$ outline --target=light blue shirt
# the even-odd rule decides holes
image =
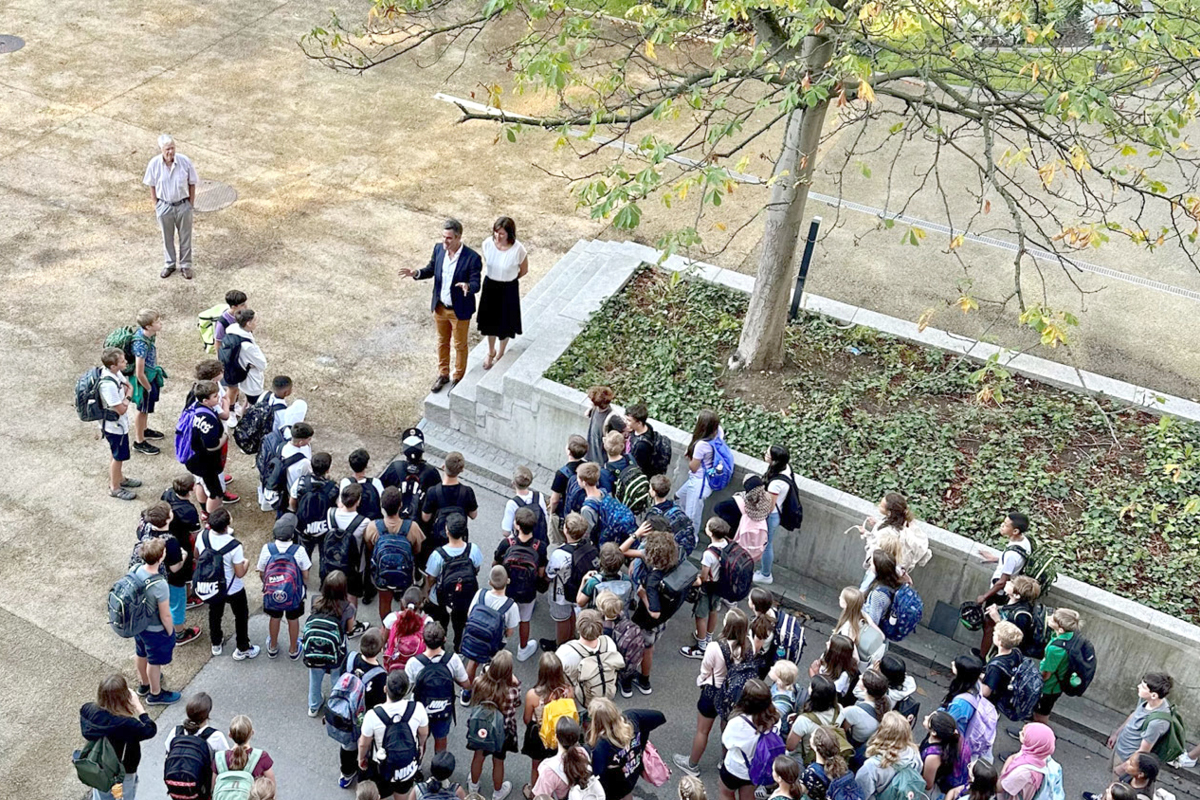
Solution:
[[[426,567],[426,574],[435,579],[434,586],[430,591],[429,598],[431,602],[437,603],[436,579],[440,574],[443,564],[443,560],[439,551],[442,547],[430,554]],[[457,547],[446,545],[444,549],[447,555],[451,557],[461,555],[470,546],[470,559],[477,571],[481,567],[483,558],[480,548],[474,543]]]

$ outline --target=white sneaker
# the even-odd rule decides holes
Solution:
[[[524,662],[534,655],[540,647],[536,641],[529,641],[525,647],[520,647],[517,653],[519,661]]]
[[[512,785],[511,781],[505,780],[500,788],[494,792],[492,796],[493,800],[506,800],[512,789]]]
[[[1187,754],[1185,753],[1175,760],[1169,763],[1176,768],[1190,768],[1195,767],[1197,763],[1197,759],[1192,758]]]
[[[235,649],[232,658],[238,661],[255,658],[260,652],[260,647],[256,645],[247,650],[243,650]]]
[[[223,653],[223,645],[215,645],[211,646],[211,656],[221,656]]]
[[[479,783],[472,783],[468,782],[469,794],[473,795],[477,795],[479,792]]]
[[[755,571],[752,577],[752,581],[758,584],[769,585],[773,584],[773,576],[764,575],[761,572]]]

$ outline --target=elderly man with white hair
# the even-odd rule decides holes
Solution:
[[[157,138],[161,152],[148,163],[143,183],[151,188],[151,194],[162,233],[165,265],[159,277],[166,279],[178,268],[185,279],[193,279],[191,242],[194,198],[198,179],[197,173],[189,158],[176,152],[176,143],[170,135],[164,133]],[[177,260],[175,242],[176,232],[179,240],[179,251]]]

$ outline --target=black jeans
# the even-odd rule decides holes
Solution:
[[[425,611],[430,617],[438,622],[449,632],[449,627],[453,624],[453,647],[455,652],[459,651],[468,614],[466,609],[461,611],[452,608],[448,608],[430,603],[426,603]]]
[[[210,634],[210,641],[213,646],[220,646],[223,641],[222,620],[224,611],[227,603],[233,612],[235,629],[236,645],[238,650],[246,651],[251,647],[248,632],[248,602],[244,588],[235,593],[216,598],[208,603]]]

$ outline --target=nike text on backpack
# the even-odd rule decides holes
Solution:
[[[515,602],[507,597],[499,609],[491,608],[486,602],[487,589],[481,589],[477,595],[476,604],[471,608],[464,627],[460,650],[463,656],[480,664],[488,663],[494,655],[506,645],[505,615]]]
[[[493,702],[485,701],[472,709],[467,721],[467,749],[474,751],[480,751],[493,755],[503,752],[506,736],[504,721],[504,716]]]
[[[227,305],[222,303],[200,312],[197,317],[197,326],[199,330],[202,345],[204,350],[209,353],[213,352],[216,344],[215,331],[216,323],[228,309]]]
[[[631,679],[640,673],[640,667],[645,648],[645,643],[641,628],[628,617],[622,616],[614,624],[605,628],[605,632],[615,643],[626,665],[621,671],[620,678]]]
[[[377,706],[372,710],[385,725],[383,744],[385,758],[378,768],[384,779],[393,783],[399,783],[413,777],[420,765],[416,741],[409,722],[414,712],[414,704],[409,702],[402,713],[393,717],[387,714],[381,706]]]
[[[552,749],[558,747],[556,728],[559,720],[565,717],[580,722],[576,700],[571,697],[554,699],[544,705],[542,713],[542,720],[539,727],[539,736],[544,746]]]
[[[1058,576],[1057,559],[1043,550],[1031,534],[1026,533],[1025,537],[1031,547],[1028,553],[1017,545],[1008,545],[1003,553],[1014,552],[1022,556],[1022,566],[1019,573],[1034,579],[1039,585],[1041,597],[1044,596]]]
[[[277,409],[284,405],[275,399],[272,394],[268,393],[246,411],[234,430],[233,437],[236,444],[245,454],[252,455],[259,453],[265,438],[272,430]]]
[[[178,463],[184,464],[194,458],[196,454],[193,444],[193,431],[197,424],[197,417],[206,418],[201,420],[200,424],[209,424],[217,427],[221,424],[219,419],[213,410],[197,402],[193,402],[180,415],[175,432],[175,452]]]
[[[522,543],[515,537],[509,537],[509,545],[503,557],[502,564],[508,573],[509,583],[506,590],[507,596],[519,603],[532,602],[536,597],[540,559],[539,548],[543,545],[536,539],[531,540],[528,544]]]
[[[454,653],[445,652],[435,659],[423,653],[414,657],[424,666],[414,682],[413,689],[414,697],[424,705],[431,722],[454,717],[454,679],[449,665],[453,657]]]
[[[570,570],[562,585],[562,601],[574,604],[586,573],[599,569],[599,551],[590,539],[586,538],[577,542],[564,545],[562,549],[571,555]]]
[[[732,479],[734,471],[734,463],[732,451],[724,440],[720,438],[716,438],[710,441],[712,449],[712,464],[704,469],[704,482],[712,492],[719,492],[728,486]]]
[[[106,370],[99,367],[93,367],[86,372],[78,379],[75,390],[75,406],[78,417],[82,422],[115,421],[120,418],[116,413],[105,408],[100,391],[102,382],[107,381],[117,384],[117,380],[109,375],[105,375]]]
[[[229,770],[227,758],[229,751],[219,751],[214,756],[217,772],[213,785],[211,800],[248,800],[254,782],[253,771],[261,757],[262,751],[253,747],[243,770]]]
[[[922,800],[927,797],[924,778],[920,772],[912,766],[896,763],[893,767],[894,772],[892,778],[876,796],[876,800]]]
[[[324,718],[327,735],[335,741],[347,748],[357,744],[360,734],[361,723],[365,710],[364,699],[367,685],[378,675],[384,672],[383,667],[375,666],[368,670],[361,676],[348,672],[341,675],[335,683],[326,702]],[[346,662],[352,663],[354,653]]]
[[[109,624],[117,635],[123,638],[132,638],[144,632],[153,624],[160,624],[159,608],[148,591],[149,584],[166,580],[161,574],[155,574],[144,580],[139,578],[132,569],[120,578],[111,588],[108,599]]]
[[[518,494],[511,499],[517,504],[518,508],[524,507],[529,508],[533,511],[537,519],[533,533],[533,538],[547,544],[549,543],[546,515],[543,510],[541,496],[539,492],[533,490],[530,502],[524,502]]]
[[[1076,631],[1070,640],[1063,644],[1067,654],[1067,670],[1064,679],[1060,682],[1063,693],[1069,696],[1082,696],[1096,675],[1096,654],[1092,643]]]
[[[132,349],[133,342],[140,335],[137,326],[125,326],[116,329],[107,336],[104,342],[104,348],[116,347],[122,350],[125,356],[127,364],[123,371],[124,375],[132,375],[136,369],[136,358]]]
[[[728,641],[720,640],[718,644],[726,666],[727,674],[725,681],[719,689],[716,700],[717,709],[723,721],[728,720],[729,715],[739,700],[745,685],[748,681],[759,677],[759,661],[750,654],[743,654],[741,661],[735,661]]]
[[[449,556],[444,546],[436,551],[442,560],[442,565],[436,583],[438,603],[444,608],[461,612],[466,611],[479,589],[476,567],[471,559],[471,546],[467,545],[459,555]]]
[[[344,663],[346,656],[346,642],[344,630],[340,619],[325,614],[315,613],[309,616],[301,631],[301,649],[305,667],[330,670]]]
[[[268,551],[268,559],[263,571],[262,579],[263,587],[263,605],[265,610],[282,612],[293,611],[302,607],[304,598],[304,585],[303,574],[296,559],[296,554],[301,545],[294,543],[280,551],[278,542],[270,542],[267,547]]]
[[[327,516],[329,529],[320,543],[320,552],[321,556],[320,575],[322,582],[331,571],[340,570],[348,576],[356,572],[359,562],[359,545],[353,533],[367,521],[361,514],[356,514],[346,528],[339,527],[336,517],[336,511],[331,510]]]
[[[1043,685],[1039,663],[1036,659],[1025,657],[1011,675],[1008,688],[1002,693],[997,702],[997,709],[1009,719],[1018,722],[1030,719],[1042,693]]]
[[[965,729],[964,738],[969,749],[971,758],[989,757],[994,743],[998,721],[998,713],[991,700],[980,695],[968,692],[959,695],[954,699],[962,699],[974,709]]]
[[[787,483],[789,488],[780,511],[780,527],[793,531],[798,531],[802,525],[803,515],[803,507],[798,495],[798,490],[793,476],[785,473],[774,476],[771,480],[781,480]]]
[[[756,563],[760,561],[767,545],[768,535],[766,519],[754,520],[744,511],[744,497],[735,495],[733,499],[741,513],[741,518],[735,532],[734,541],[745,549]]]
[[[649,460],[651,468],[650,477],[660,474],[664,474],[669,470],[672,453],[672,446],[670,440],[659,432],[652,432],[649,436],[649,443],[652,449],[651,456]]]
[[[593,509],[597,516],[597,530],[592,531],[592,540],[601,546],[610,542],[620,544],[637,530],[637,522],[632,511],[610,493],[605,492],[599,500],[588,498],[583,505]]]
[[[218,550],[213,549],[210,539],[210,531],[206,529],[201,536],[204,547],[203,551],[197,556],[193,576],[193,588],[196,595],[204,602],[208,603],[227,594],[228,587],[226,580],[225,557],[240,545],[234,538]]]
[[[1044,766],[1040,768],[1030,767],[1043,775],[1043,780],[1032,800],[1066,800],[1061,765],[1052,758],[1048,757]]]
[[[164,780],[168,797],[174,800],[206,800],[211,792],[213,774],[212,765],[212,752],[207,740],[215,731],[211,726],[198,733],[189,732],[180,724],[175,729],[164,763]]]
[[[627,664],[616,646],[602,638],[596,652],[591,652],[577,640],[567,644],[581,657],[575,682],[577,688],[580,702],[585,707],[595,698],[603,697],[612,699],[615,695],[619,675]]]
[[[1168,722],[1168,729],[1158,740],[1150,751],[1159,758],[1160,762],[1167,763],[1173,761],[1186,752],[1186,729],[1178,708],[1172,704],[1166,711],[1156,711],[1147,715],[1140,729],[1143,733],[1151,722],[1160,720]]]
[[[424,617],[418,614],[411,614],[401,611],[392,624],[383,653],[383,663],[388,672],[404,669],[409,661],[424,650]]]
[[[697,543],[697,536],[692,522],[685,512],[677,504],[673,503],[665,509],[661,510],[651,508],[646,517],[657,516],[665,520],[674,536],[678,551],[678,559],[680,563],[692,553]]]
[[[783,738],[772,729],[759,735],[751,755],[748,759],[743,752],[743,759],[746,764],[750,781],[754,786],[769,786],[775,783],[773,776],[773,765],[776,757],[786,754],[786,746]],[[751,722],[747,716],[747,722]]]
[[[719,573],[713,589],[714,593],[730,603],[737,603],[747,599],[751,588],[754,569],[754,561],[747,550],[732,540],[723,548],[710,547],[709,549],[719,558]]]
[[[390,591],[397,596],[413,585],[414,557],[407,536],[412,524],[411,520],[404,520],[399,530],[394,533],[387,531],[383,520],[377,520],[375,524],[378,534],[372,557],[372,575],[377,589]]]
[[[113,745],[106,736],[97,739],[85,741],[83,747],[72,754],[72,762],[79,780],[85,785],[109,794],[114,786],[124,781],[126,773]]]
[[[297,486],[297,505],[296,512],[299,531],[308,538],[315,539],[322,537],[328,530],[328,514],[335,501],[336,487],[332,481],[318,478],[310,474],[301,477]]]
[[[649,479],[636,463],[631,462],[616,475],[613,493],[620,502],[635,514],[640,514],[650,507]]]
[[[248,367],[240,363],[241,348],[246,339],[235,334],[227,333],[222,339],[217,351],[217,358],[224,368],[223,377],[223,383],[228,386],[235,386],[246,380],[249,371]]]
[[[879,628],[887,639],[897,642],[901,641],[913,632],[920,623],[924,608],[922,598],[910,584],[902,584],[899,588],[893,591],[884,586],[877,586],[875,591],[882,591],[889,596],[889,607],[880,621]]]

